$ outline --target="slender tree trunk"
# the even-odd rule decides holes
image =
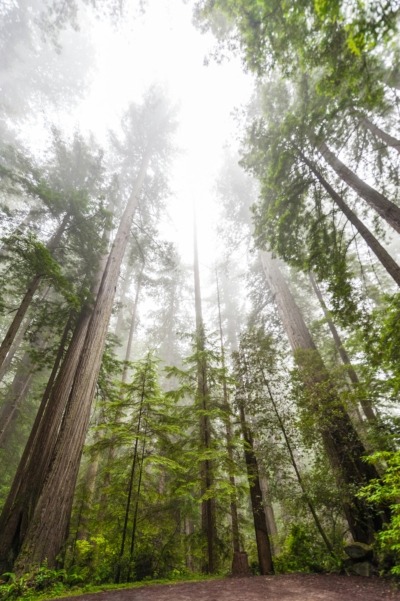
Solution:
[[[144,263],[142,263],[141,269],[137,279],[136,286],[136,290],[134,302],[132,311],[131,315],[131,319],[128,339],[126,348],[125,359],[126,363],[123,370],[122,377],[122,382],[126,384],[127,380],[129,371],[129,367],[127,364],[131,359],[133,339],[136,328],[137,319],[137,315],[139,300],[143,279]]]
[[[15,354],[19,348],[21,344],[27,330],[31,322],[29,318],[27,318],[20,328],[14,340],[0,369],[0,382],[2,381],[5,375],[8,371],[10,367]]]
[[[373,123],[365,116],[361,116],[360,119],[362,125],[388,146],[394,148],[400,154],[400,140],[388,134]]]
[[[11,425],[15,420],[21,405],[24,401],[29,391],[33,377],[32,364],[29,354],[25,353],[15,375],[9,391],[6,396],[0,412],[0,448],[6,448],[11,430]]]
[[[232,531],[232,544],[234,553],[238,553],[241,551],[240,546],[239,521],[238,516],[237,503],[236,484],[234,474],[234,466],[231,419],[230,420],[231,411],[225,375],[223,376],[223,405],[225,416],[225,422],[227,449],[229,466],[228,468],[230,485],[232,489],[230,507]],[[225,372],[225,351],[223,337],[221,310],[220,295],[218,277],[218,273],[216,271],[217,300],[219,325],[220,343],[222,366]]]
[[[312,273],[309,273],[310,282],[322,308],[326,320],[330,330],[337,350],[344,365],[346,365],[347,370],[347,374],[353,386],[357,387],[360,383],[357,374],[351,364],[349,357],[340,337],[335,325],[332,320],[328,309],[322,295],[319,287]],[[361,398],[360,403],[365,416],[371,424],[376,424],[376,416],[369,400],[364,398]]]
[[[277,554],[277,546],[274,540],[274,538],[276,539],[278,532],[275,516],[275,514],[270,498],[270,489],[268,479],[265,474],[260,471],[259,477],[260,481],[260,486],[262,493],[263,503],[266,519],[267,530],[270,537],[270,541],[271,547],[273,554]]]
[[[268,381],[262,373],[263,380],[266,385],[268,393],[273,409],[278,421],[279,427],[283,435],[285,442],[294,471],[305,500],[312,516],[317,529],[327,548],[330,554],[334,556],[333,548],[323,528],[307,490],[297,464],[289,437],[287,433],[286,428],[280,415]]]
[[[32,279],[28,286],[28,288],[22,301],[6,334],[0,347],[0,369],[7,356],[17,334],[23,320],[42,279],[42,274],[36,274]],[[70,216],[69,214],[66,214],[62,222],[56,232],[47,245],[47,249],[50,251],[54,251],[57,247],[67,226]]]
[[[263,501],[257,459],[255,454],[252,434],[247,424],[244,408],[244,404],[241,399],[238,404],[239,406],[241,427],[244,441],[244,449],[245,461],[247,470],[255,533],[258,556],[260,571],[262,575],[273,573],[272,553]]]
[[[130,550],[129,556],[128,573],[128,582],[131,577],[131,572],[133,561],[134,552],[136,537],[139,502],[142,482],[144,458],[145,452],[146,443],[147,427],[146,423],[142,445],[140,463],[137,488],[132,528]]]
[[[201,410],[200,415],[200,439],[203,450],[211,449],[211,425],[208,413],[209,393],[207,379],[207,365],[204,358],[205,344],[205,338],[202,314],[197,235],[196,220],[194,220],[194,278],[195,300],[196,330],[196,343],[198,356],[197,375],[197,403]],[[201,505],[201,530],[207,545],[207,555],[204,559],[202,569],[203,573],[212,573],[216,571],[216,531],[215,498],[204,498]],[[211,490],[213,483],[213,467],[211,459],[206,459],[201,462],[200,472],[201,486],[201,494],[203,498]]]
[[[125,509],[124,522],[122,533],[121,545],[118,560],[116,576],[116,582],[119,583],[121,579],[121,572],[122,564],[125,548],[126,539],[128,531],[128,525],[131,503],[135,474],[138,456],[138,448],[144,405],[146,380],[147,368],[143,378],[138,418],[135,442],[131,468],[128,487],[128,495]]]
[[[79,514],[79,520],[75,540],[86,540],[89,535],[88,516],[92,503],[95,494],[97,474],[98,474],[99,462],[99,452],[96,452],[94,457],[90,457],[85,473],[83,497]]]
[[[124,385],[128,381],[129,367],[128,363],[131,359],[133,339],[136,328],[137,316],[137,312],[143,276],[144,264],[143,264],[137,281],[135,298],[132,313],[128,339],[125,354],[125,364],[123,368],[121,381]],[[99,515],[103,517],[108,501],[108,489],[111,483],[111,466],[116,454],[114,441],[112,438],[107,454],[105,474],[103,485],[105,490],[101,497],[100,504]],[[116,411],[114,419],[115,423],[119,423],[121,416],[120,411]]]
[[[357,192],[358,195],[365,200],[370,207],[371,207],[398,232],[400,232],[400,208],[375,189],[361,179],[338,159],[334,153],[333,153],[324,142],[319,145],[318,149],[326,161],[344,182]]]
[[[145,153],[135,185],[124,212],[109,256],[76,370],[66,409],[48,473],[25,538],[17,564],[18,571],[23,571],[47,558],[48,566],[54,566],[67,536],[74,491],[83,446],[89,422],[91,407],[101,362],[121,264],[128,242],[132,220],[139,201],[139,194],[144,181],[150,158],[149,153]]]
[[[324,188],[338,207],[363,238],[369,247],[398,286],[400,286],[400,267],[370,231],[347,205],[342,198],[330,185],[309,159],[302,153],[300,153],[301,158]]]
[[[261,258],[266,278],[274,294],[283,325],[289,339],[305,387],[310,393],[310,409],[313,413],[322,438],[325,449],[340,488],[344,485],[348,489],[342,505],[351,533],[355,540],[368,543],[372,540],[374,533],[382,527],[382,517],[380,512],[369,507],[352,492],[378,476],[376,469],[362,460],[366,454],[366,450],[358,436],[344,407],[330,379],[329,374],[316,348],[313,340],[296,303],[279,269],[277,262],[268,252],[262,251]]]

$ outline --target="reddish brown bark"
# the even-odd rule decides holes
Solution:
[[[75,373],[71,390],[52,459],[43,488],[27,532],[17,564],[17,570],[24,571],[32,565],[40,563],[46,558],[49,566],[55,566],[67,535],[74,491],[84,442],[89,422],[91,407],[104,348],[109,320],[111,313],[121,264],[128,242],[132,220],[139,201],[139,195],[146,173],[150,158],[148,152],[143,158],[141,166],[135,185],[124,212],[108,259]]]

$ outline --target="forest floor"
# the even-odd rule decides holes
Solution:
[[[292,574],[288,575],[264,576],[256,576],[245,578],[226,578],[218,580],[163,585],[145,586],[137,588],[116,590],[63,598],[63,601],[74,601],[78,600],[83,601],[377,601],[381,600],[400,601],[400,590],[396,590],[392,583],[376,578],[365,578],[358,576],[353,576],[305,574]]]

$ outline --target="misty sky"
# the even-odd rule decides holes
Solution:
[[[236,136],[232,110],[249,100],[252,87],[250,77],[244,74],[239,61],[232,59],[221,64],[211,61],[205,67],[205,60],[216,44],[211,34],[203,35],[191,24],[193,4],[180,1],[148,0],[144,14],[140,14],[136,4],[126,2],[124,18],[115,25],[110,19],[95,14],[91,7],[80,6],[78,15],[79,31],[69,26],[62,31],[59,37],[60,52],[55,52],[51,41],[42,42],[39,34],[25,46],[14,40],[12,61],[3,65],[0,74],[0,88],[10,94],[9,111],[21,104],[17,120],[20,139],[35,151],[45,151],[50,139],[52,124],[71,134],[75,129],[94,133],[100,143],[106,143],[108,129],[117,127],[122,114],[132,100],[139,103],[145,90],[156,81],[164,86],[170,99],[179,106],[179,128],[175,138],[181,151],[175,161],[171,173],[171,185],[174,195],[168,202],[172,223],[164,227],[164,234],[174,238],[186,262],[191,261],[192,246],[191,225],[193,201],[197,204],[202,265],[211,263],[215,256],[214,226],[216,219],[213,186],[222,158],[224,144],[234,145]],[[32,115],[23,104],[24,95],[35,93],[35,85],[40,98]],[[33,17],[40,12],[43,3],[35,1],[26,5],[24,10]],[[48,105],[46,94],[57,102]]]

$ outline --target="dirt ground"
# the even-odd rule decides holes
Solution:
[[[291,574],[272,576],[256,576],[245,578],[230,578],[194,583],[146,586],[134,589],[110,591],[65,598],[72,601],[145,601],[377,601],[384,600],[395,601],[400,600],[400,589],[396,590],[392,583],[375,578],[365,578],[357,576],[324,575],[306,574]]]

